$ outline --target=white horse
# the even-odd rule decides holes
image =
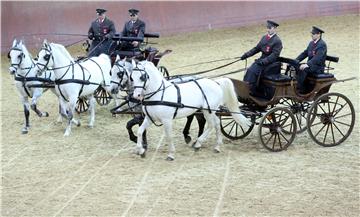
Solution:
[[[138,63],[133,62],[131,78],[134,85],[134,90],[133,97],[143,101],[143,111],[146,115],[145,120],[138,130],[137,151],[143,157],[146,155],[141,143],[143,131],[153,123],[158,122],[162,123],[164,127],[165,136],[169,145],[168,155],[167,160],[174,160],[175,148],[171,137],[172,129],[172,119],[186,117],[194,113],[201,108],[208,125],[203,134],[199,137],[194,145],[195,150],[198,150],[214,128],[216,131],[217,143],[213,146],[216,153],[220,152],[220,146],[222,143],[222,138],[220,130],[220,121],[214,112],[223,104],[232,112],[231,114],[235,121],[244,127],[250,126],[250,121],[240,114],[239,106],[233,84],[229,78],[220,78],[215,81],[204,78],[190,81],[176,85],[163,78],[153,63],[147,61],[143,61]]]
[[[44,89],[40,87],[28,87],[31,85],[40,85],[46,83],[54,82],[55,78],[53,71],[46,71],[43,75],[39,76],[36,73],[36,60],[32,59],[31,55],[22,41],[18,41],[15,39],[10,50],[8,54],[11,66],[10,65],[9,70],[10,74],[15,75],[15,85],[18,91],[21,100],[24,107],[25,121],[24,126],[22,129],[22,133],[24,134],[28,133],[30,127],[29,118],[30,114],[29,110],[31,106],[31,109],[40,117],[47,117],[49,116],[47,112],[42,112],[37,108],[37,104],[38,100],[47,89],[48,88]],[[28,98],[31,98],[31,103],[29,104]],[[61,121],[61,116],[59,116],[58,121]],[[52,90],[53,94],[56,92]]]
[[[94,125],[95,119],[95,103],[94,92],[100,85],[109,90],[111,77],[110,75],[111,65],[111,61],[108,55],[102,54],[97,57],[93,57],[79,63],[75,62],[63,45],[53,43],[49,43],[45,40],[41,49],[38,55],[38,60],[37,65],[39,74],[48,69],[52,69],[55,74],[55,88],[60,96],[59,99],[62,110],[61,114],[68,119],[68,125],[63,136],[69,136],[71,132],[72,121],[78,126],[80,126],[80,121],[75,119],[74,116],[76,104],[78,97],[85,97],[89,99],[89,109],[90,115],[89,126],[91,129]]]

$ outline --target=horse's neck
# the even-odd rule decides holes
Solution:
[[[68,58],[65,54],[58,49],[53,49],[53,55],[54,61],[53,59],[54,64],[53,65],[55,76],[56,78],[60,78],[62,77],[64,78],[72,76],[72,70],[71,68],[73,64],[72,60]]]

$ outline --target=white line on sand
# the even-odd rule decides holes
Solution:
[[[229,173],[230,169],[230,150],[228,153],[226,164],[225,172],[223,181],[222,185],[221,190],[217,204],[213,215],[215,217],[219,216],[219,214],[221,210],[223,205],[223,201],[226,188],[228,180]]]
[[[156,153],[157,155],[158,150],[160,147],[164,138],[164,134],[163,134],[156,148],[155,152],[152,157],[150,163],[149,163],[146,171],[137,189],[135,194],[132,199],[127,208],[123,213],[121,216],[125,216],[127,215],[129,211],[132,207],[136,200],[139,194],[142,189],[143,186],[145,186],[145,182],[150,172],[153,165],[152,164],[152,163],[155,159]]]
[[[114,155],[106,162],[99,168],[81,188],[65,203],[63,207],[56,212],[53,216],[58,216],[73,200],[79,195],[81,191],[83,191],[88,184],[96,177],[98,173],[102,170],[121,152],[127,150],[125,149],[124,148],[120,150]]]

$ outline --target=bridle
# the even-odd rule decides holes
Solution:
[[[144,82],[142,86],[133,86],[134,90],[138,88],[143,89],[145,92],[146,88],[146,85],[149,78],[149,76],[147,72],[146,71],[146,70],[138,68],[136,64],[136,68],[135,68],[131,71],[135,72],[133,71],[139,71],[141,74],[142,72],[141,76],[140,77],[140,81]],[[130,76],[130,80],[133,81],[132,74]],[[145,73],[142,73],[143,71]]]
[[[22,49],[16,47],[12,47],[8,53],[8,58],[11,59],[10,52],[13,50],[19,51],[21,52],[19,56],[17,57],[21,60],[17,63],[12,63],[12,60],[11,63],[11,67],[14,67],[16,70],[16,72],[19,68],[22,62],[25,55],[24,54]],[[28,69],[28,67],[26,68],[22,68],[24,69]]]
[[[133,81],[132,80],[132,78],[128,75],[127,70],[125,67],[125,66],[119,64],[120,60],[119,60],[113,65],[116,66],[119,71],[118,73],[117,71],[117,75],[120,80],[119,81],[119,82],[112,80],[111,79],[111,83],[114,83],[118,85],[121,89],[125,89],[126,87],[126,83],[122,84],[122,82],[125,78],[126,75],[127,80]]]
[[[43,46],[40,51],[43,50],[47,51],[45,52],[50,52],[45,55],[44,56],[43,58],[47,61],[46,64],[43,64],[39,62],[37,62],[36,66],[37,66],[40,72],[41,72],[48,69],[48,65],[50,61],[50,57],[54,62],[54,56],[53,58],[51,47],[49,46],[48,45],[49,49],[48,48]],[[43,67],[44,68],[40,69],[39,65]]]

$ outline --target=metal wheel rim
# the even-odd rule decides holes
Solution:
[[[307,117],[308,133],[313,140],[318,144],[325,147],[331,147],[339,145],[347,139],[351,133],[353,129],[355,121],[355,111],[353,105],[349,99],[342,94],[338,93],[327,93],[319,97],[310,108],[309,113]]]
[[[263,146],[270,151],[277,152],[285,150],[290,146],[295,138],[297,130],[297,125],[295,117],[289,109],[281,107],[275,107],[269,111],[264,115],[260,121],[258,130],[259,134],[259,138]],[[283,132],[287,130],[287,133]]]
[[[253,121],[250,127],[244,129],[242,126],[236,123],[232,116],[220,116],[220,121],[221,131],[224,136],[232,140],[236,140],[244,138],[248,135],[249,135],[255,125]]]

